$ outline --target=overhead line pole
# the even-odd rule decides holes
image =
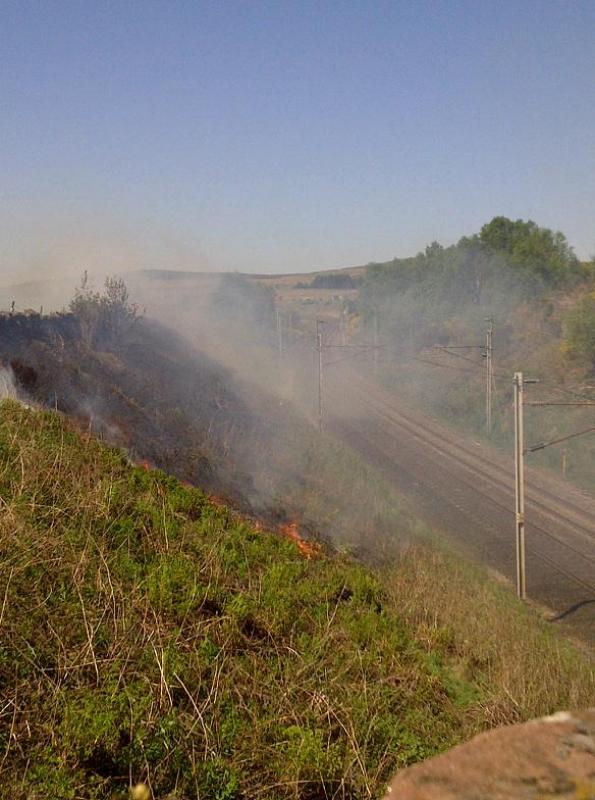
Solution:
[[[444,346],[435,344],[434,348],[450,355],[458,357],[471,363],[477,363],[472,358],[453,351],[460,350],[469,350],[478,349],[486,360],[485,375],[485,426],[487,437],[491,436],[492,430],[494,378],[493,355],[493,318],[489,316],[486,320],[488,324],[485,341],[485,345],[452,345]]]
[[[515,510],[517,595],[521,600],[526,600],[526,557],[525,534],[525,496],[524,473],[524,383],[538,383],[537,379],[524,379],[522,372],[515,372],[513,381],[514,389],[515,466]]]
[[[540,442],[525,448],[524,443],[524,406],[588,406],[595,405],[594,401],[576,401],[572,402],[548,401],[524,401],[524,385],[539,383],[539,379],[525,379],[522,372],[516,372],[513,379],[514,391],[515,455],[515,505],[516,539],[517,591],[519,598],[526,599],[525,526],[524,462],[525,454],[536,452],[557,444],[585,435],[595,433],[595,426],[544,442]],[[563,451],[562,467],[564,478],[566,471],[566,451]]]
[[[493,365],[492,360],[493,350],[493,346],[492,342],[493,338],[493,318],[487,318],[488,326],[486,334],[486,432],[489,438],[492,432],[492,398],[493,376]]]
[[[277,334],[278,354],[281,359],[283,355],[283,337],[282,320],[282,316],[281,311],[277,308],[276,315],[276,324]]]
[[[316,337],[318,357],[318,417],[319,433],[322,433],[323,429],[323,343],[321,327],[321,320],[316,319]]]
[[[516,536],[516,572],[517,594],[520,599],[526,599],[525,541],[524,500],[524,441],[523,418],[523,375],[520,371],[514,374],[514,416],[515,438],[515,514]]]
[[[333,344],[328,340],[325,344],[321,327],[327,320],[316,319],[316,347],[318,366],[318,424],[319,432],[322,433],[324,428],[324,383],[325,377],[324,370],[324,366],[329,366],[342,361],[354,359],[359,357],[366,356],[371,348],[374,352],[375,361],[377,358],[377,351],[382,347],[387,346],[377,344],[377,336],[375,336],[376,344],[371,345],[365,344]],[[352,350],[356,351],[353,355],[342,357],[324,365],[324,353],[333,349],[346,350]]]
[[[379,327],[378,310],[376,307],[374,310],[374,324],[373,335],[374,357],[374,368],[377,373],[378,370],[378,351],[379,331]]]

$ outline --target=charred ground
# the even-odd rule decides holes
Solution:
[[[82,431],[91,432],[112,444],[124,448],[133,461],[151,464],[222,498],[245,513],[251,513],[273,526],[298,522],[300,529],[380,559],[384,548],[398,549],[403,543],[395,533],[395,519],[408,517],[406,510],[387,507],[386,490],[346,448],[319,441],[310,423],[277,397],[239,379],[162,325],[144,318],[121,329],[119,336],[89,336],[85,321],[72,314],[57,314],[47,317],[19,315],[0,318],[0,360],[11,368],[24,397],[73,417]],[[368,500],[365,508],[360,501],[364,493]]]

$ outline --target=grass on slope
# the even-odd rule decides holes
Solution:
[[[8,798],[107,798],[126,796],[129,783],[146,779],[156,798],[353,798],[377,796],[393,769],[437,752],[465,737],[466,708],[474,692],[418,646],[376,578],[359,566],[329,556],[307,561],[293,542],[256,529],[165,474],[130,467],[121,453],[80,438],[57,415],[35,412],[6,401],[0,408],[0,613],[1,635],[0,796]]]
[[[195,489],[186,488],[164,473],[131,467],[121,453],[79,436],[57,415],[36,412],[7,401],[0,410],[0,797],[62,800],[127,797],[128,785],[146,780],[157,800],[378,798],[388,777],[397,768],[433,754],[490,725],[592,701],[594,677],[589,665],[483,574],[437,549],[409,548],[383,579],[346,559],[329,555],[306,561],[293,541],[260,531]]]
[[[510,589],[486,577],[485,571],[434,541],[432,546],[413,546],[401,555],[396,568],[391,568],[385,583],[399,601],[400,613],[418,643],[436,658],[449,665],[454,674],[475,687],[478,698],[473,710],[479,728],[521,721],[549,714],[562,709],[578,709],[592,706],[595,698],[595,675],[591,652],[580,650],[558,634],[554,626],[531,607],[520,603]]]

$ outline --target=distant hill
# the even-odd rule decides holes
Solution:
[[[330,276],[348,276],[355,281],[361,279],[364,275],[366,271],[366,266],[353,266],[336,269],[329,269],[317,270],[310,272],[286,274],[246,274],[245,277],[250,280],[254,280],[269,286],[285,289],[296,288],[300,284],[314,284],[314,288],[325,288],[323,284],[327,281]]]
[[[74,293],[75,286],[80,282],[80,278],[66,277],[0,285],[0,313],[9,311],[13,300],[18,311],[27,309],[51,311],[61,310],[67,306]],[[137,294],[140,301],[162,291],[179,290],[185,286],[202,292],[206,300],[223,273],[182,271],[173,269],[151,269],[121,273],[133,295]],[[324,276],[328,274],[343,274],[358,278],[364,274],[366,268],[361,266],[341,269],[320,270],[307,273],[283,274],[245,274],[246,278],[272,286],[287,287],[295,286],[299,282],[310,282],[318,276]],[[95,284],[100,288],[106,275],[93,276]],[[107,264],[105,274],[112,274]]]

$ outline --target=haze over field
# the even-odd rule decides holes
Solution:
[[[7,1],[0,10],[2,120],[0,158],[0,283],[10,283],[104,268],[120,273],[142,268],[287,272],[336,267],[414,254],[435,238],[447,246],[496,215],[537,219],[541,225],[563,230],[582,259],[595,250],[593,134],[595,127],[595,6],[586,0],[569,3],[383,2],[215,4],[181,2],[107,5]]]

